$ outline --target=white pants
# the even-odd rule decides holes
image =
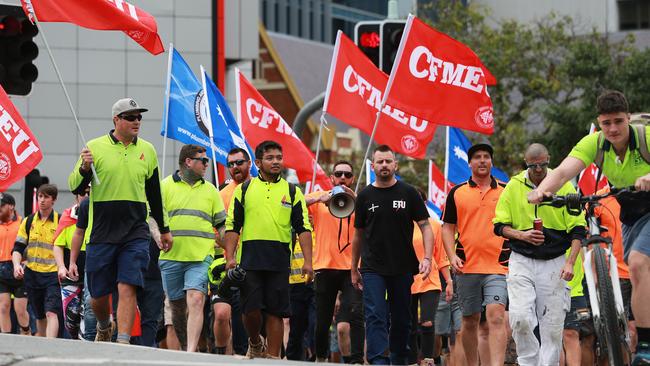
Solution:
[[[570,310],[570,290],[566,282],[559,277],[565,262],[565,257],[561,256],[550,260],[541,260],[529,258],[512,251],[509,261],[509,272],[507,279],[509,301],[509,317],[518,356],[518,363],[522,366],[557,366],[559,363],[565,315]],[[533,332],[538,324],[541,341],[541,346]]]

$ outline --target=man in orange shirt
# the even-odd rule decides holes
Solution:
[[[29,315],[27,311],[27,294],[23,284],[23,280],[18,280],[13,277],[12,251],[22,219],[15,213],[15,200],[13,196],[7,193],[0,193],[0,329],[2,333],[11,333],[12,329],[12,325],[10,316],[11,302],[11,295],[14,294],[14,307],[21,330],[21,334],[30,334],[29,321]]]
[[[330,214],[327,204],[331,197],[330,192],[314,192],[306,197],[309,213],[313,219],[316,246],[313,255],[313,265],[315,273],[314,284],[316,308],[315,343],[316,359],[321,362],[327,359],[329,347],[329,329],[332,322],[337,294],[341,291],[341,303],[337,317],[338,323],[350,323],[350,347],[340,347],[342,356],[345,363],[363,363],[364,333],[363,304],[362,293],[353,287],[350,279],[351,249],[350,241],[354,234],[354,214],[347,218],[339,219]],[[352,165],[347,161],[339,161],[334,164],[330,178],[334,186],[342,186],[350,194],[354,196],[354,192],[349,188],[354,182],[355,178]],[[339,339],[341,346],[348,343]]]
[[[411,311],[412,323],[409,343],[410,349],[409,364],[416,364],[419,349],[422,355],[422,365],[433,365],[436,313],[442,288],[439,274],[435,273],[437,269],[446,281],[445,294],[445,301],[450,302],[453,295],[453,284],[449,268],[450,264],[445,252],[441,233],[442,229],[440,222],[429,217],[429,220],[434,236],[432,273],[426,279],[416,274],[411,289],[412,296],[411,305]],[[419,261],[424,259],[424,249],[422,233],[418,226],[413,233],[413,246]],[[426,193],[422,190],[418,189],[422,199],[426,202]],[[419,348],[417,340],[418,329],[420,334]]]
[[[491,176],[493,147],[486,144],[476,144],[468,150],[468,160],[472,175],[467,182],[457,185],[449,192],[443,216],[444,225],[442,230],[444,246],[452,267],[457,272],[456,281],[458,294],[463,317],[461,330],[463,346],[465,351],[468,366],[478,366],[478,329],[482,308],[486,307],[486,314],[489,331],[489,344],[492,366],[503,366],[507,339],[505,323],[505,308],[508,296],[505,275],[508,269],[500,264],[500,257],[504,251],[504,239],[494,234],[492,220],[495,215],[495,208],[504,186]],[[455,239],[456,231],[460,235]]]
[[[216,293],[218,288],[212,284],[210,289],[211,297],[211,304],[214,312],[213,331],[215,339],[216,353],[225,355],[232,329],[233,349],[234,353],[242,355],[246,353],[247,343],[247,338],[241,317],[241,313],[239,291],[235,291],[233,297],[229,299],[220,298]],[[236,147],[229,151],[227,158],[227,168],[232,179],[230,183],[224,187],[219,192],[223,201],[226,213],[232,200],[232,196],[237,186],[250,179],[250,173],[251,161],[248,152],[244,149]],[[222,250],[218,250],[215,260],[222,255]]]

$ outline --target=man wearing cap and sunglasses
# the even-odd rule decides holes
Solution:
[[[354,236],[354,212],[350,217],[341,219],[335,217],[329,212],[328,203],[331,198],[331,192],[318,191],[310,194],[306,197],[309,213],[313,218],[315,241],[313,254],[314,282],[316,309],[315,341],[316,361],[323,362],[328,356],[329,344],[329,331],[333,315],[336,316],[339,345],[344,363],[358,363],[363,364],[365,332],[363,313],[363,300],[361,291],[353,287],[350,276],[351,260],[351,240]],[[351,195],[356,196],[349,187],[356,181],[351,162],[341,160],[335,163],[330,179],[334,186],[342,186]],[[335,314],[335,305],[339,291],[341,292],[339,311]]]
[[[112,118],[115,128],[105,135],[88,142],[69,177],[69,187],[73,193],[83,192],[94,177],[93,164],[97,175],[90,198],[89,223],[91,234],[86,251],[86,270],[89,290],[92,298],[92,307],[98,321],[96,341],[111,341],[115,326],[110,320],[110,310],[109,295],[117,289],[119,296],[117,310],[117,343],[129,343],[136,310],[136,287],[144,286],[144,274],[147,269],[149,260],[149,242],[148,209],[160,228],[161,234],[161,250],[170,251],[172,242],[167,214],[163,208],[157,154],[152,144],[138,137],[143,112],[148,111],[131,98],[124,98],[115,102],[112,108]]]
[[[205,147],[189,144],[181,148],[179,156],[179,170],[162,181],[163,202],[170,219],[170,228],[175,242],[172,249],[160,254],[159,262],[164,290],[171,304],[172,322],[182,348],[190,352],[196,352],[203,324],[203,313],[205,300],[208,290],[208,268],[216,255],[224,251],[216,245],[223,235],[226,215],[221,197],[213,184],[203,179],[209,162]]]

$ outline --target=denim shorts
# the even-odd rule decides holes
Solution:
[[[163,288],[167,297],[172,301],[178,300],[184,298],[186,290],[196,290],[206,294],[208,289],[208,269],[213,260],[212,256],[208,255],[201,261],[184,262],[171,260],[159,260],[159,265],[161,273]]]
[[[435,335],[444,335],[448,336],[452,334],[452,328],[454,332],[459,332],[461,328],[462,316],[456,293],[452,298],[451,303],[446,302],[445,293],[441,293],[437,310],[435,314]]]
[[[650,213],[648,213],[635,222],[632,226],[622,224],[622,230],[624,250],[624,260],[627,262],[629,255],[632,250],[639,252],[650,257]]]
[[[128,284],[139,287],[144,287],[144,274],[148,267],[149,257],[149,239],[136,239],[128,242],[119,244],[111,243],[98,243],[88,244],[86,250],[86,275],[88,279],[88,288],[92,298],[99,298],[112,293],[116,290],[118,283]]]

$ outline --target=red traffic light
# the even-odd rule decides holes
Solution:
[[[360,35],[359,41],[359,45],[363,47],[370,48],[377,48],[380,46],[380,42],[381,40],[379,36],[378,32],[365,32]]]

